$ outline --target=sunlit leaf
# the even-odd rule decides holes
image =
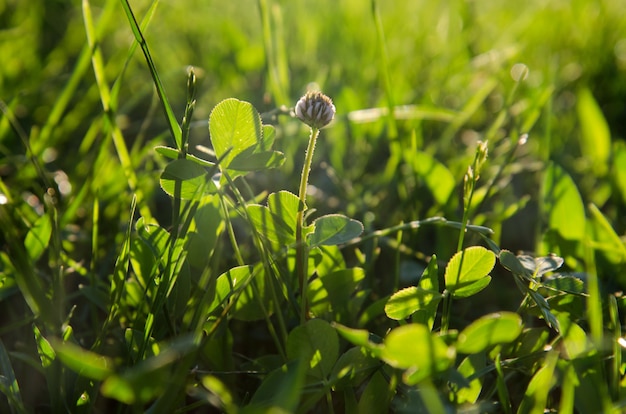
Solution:
[[[467,403],[473,404],[476,403],[483,387],[483,376],[477,375],[486,365],[486,354],[481,352],[467,356],[459,365],[457,369],[466,379],[473,378],[466,387],[460,388],[455,391],[455,398],[460,404]]]
[[[252,104],[232,98],[229,98],[216,105],[210,115],[209,122],[209,126],[210,136],[216,156],[220,159],[224,156],[221,164],[221,168],[229,168],[230,163],[237,155],[262,142],[263,137],[261,120],[260,116]]]
[[[454,293],[455,297],[463,298],[472,296],[478,293],[484,289],[490,284],[491,280],[491,276],[486,276],[476,281],[466,285],[458,289]]]
[[[404,319],[410,316],[418,310],[423,310],[433,302],[438,303],[442,296],[439,292],[435,292],[422,289],[412,286],[401,290],[393,294],[385,306],[385,313],[390,319],[399,320]]]
[[[467,248],[453,256],[446,267],[445,274],[446,289],[453,294],[457,296],[464,297],[470,296],[483,288],[489,283],[490,279],[486,279],[493,268],[495,264],[495,254],[481,246],[473,246]]]
[[[309,237],[308,242],[310,246],[327,245],[336,245],[344,243],[360,235],[363,230],[363,225],[358,221],[339,214],[331,214],[319,218],[314,221],[314,233]]]
[[[458,335],[457,352],[469,354],[478,353],[483,351],[493,346],[512,342],[522,333],[522,322],[521,318],[518,314],[510,312],[503,312],[486,315],[473,322]]]
[[[34,324],[33,328],[35,339],[37,345],[37,349],[40,359],[42,367],[46,368],[51,365],[56,358],[56,354],[52,346],[48,340],[42,335],[38,327]]]
[[[302,360],[293,360],[270,373],[263,381],[252,397],[248,406],[239,412],[244,414],[248,413],[269,412],[284,413],[295,412],[299,402],[304,384],[306,372],[308,367],[306,362]]]
[[[430,259],[427,267],[422,274],[418,284],[418,288],[435,292],[439,292],[439,278],[438,271],[437,256],[433,254]],[[417,310],[412,316],[412,321],[415,323],[421,323],[427,325],[432,330],[437,313],[437,311],[440,300],[435,297],[432,301],[425,305],[425,307]]]

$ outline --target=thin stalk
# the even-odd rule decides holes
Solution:
[[[343,248],[360,244],[372,239],[381,238],[386,237],[394,233],[405,230],[412,230],[417,229],[425,225],[440,225],[452,228],[461,229],[463,223],[455,221],[450,221],[443,217],[436,216],[425,219],[413,221],[401,224],[384,229],[371,232],[363,236],[357,237],[340,246]],[[487,227],[467,224],[466,226],[466,230],[473,231],[484,236],[493,234],[492,230]]]
[[[496,383],[498,395],[503,412],[507,414],[512,414],[512,409],[509,394],[506,385],[502,368],[501,355],[502,354],[498,353],[494,362],[494,366],[497,374]]]
[[[473,199],[474,192],[479,176],[481,165],[484,160],[483,155],[486,158],[486,150],[482,155],[479,147],[472,165],[468,170],[465,176],[464,195],[464,204],[463,215],[457,247],[457,253],[461,251],[461,257],[455,285],[458,284],[463,264],[465,251],[463,249],[465,235],[468,226],[470,211]],[[448,331],[452,306],[452,302],[453,298],[452,293],[446,290],[443,299],[443,312],[441,326],[441,330],[444,334]]]
[[[304,217],[306,202],[306,192],[316,141],[320,131],[319,128],[311,127],[310,136],[308,145],[305,156],[305,160],[302,171],[299,189],[299,196],[300,204],[297,215],[296,222],[296,270],[298,277],[301,293],[301,324],[305,324],[308,307],[306,294],[308,285],[308,250],[303,239]]]
[[[473,186],[472,188],[467,205],[464,209],[463,218],[461,224],[461,228],[457,248],[457,252],[462,252],[459,266],[459,270],[457,274],[457,284],[462,269],[464,257],[464,250],[462,250],[465,234],[467,227],[467,223],[469,219],[469,207],[471,204],[473,193]],[[445,334],[448,330],[452,306],[452,293],[445,291],[443,299],[443,310],[441,331]]]

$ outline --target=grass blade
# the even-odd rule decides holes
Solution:
[[[24,406],[20,392],[19,386],[7,351],[1,339],[0,342],[0,390],[7,398],[12,413],[25,413],[27,412]]]
[[[178,149],[182,151],[182,132],[167,98],[161,81],[152,58],[146,41],[129,4],[128,0],[124,0],[122,3],[132,30],[136,40],[141,46],[158,94],[161,101],[162,107],[166,117],[170,131]]]
[[[143,204],[144,198],[143,193],[138,186],[138,182],[126,144],[122,133],[116,122],[115,104],[111,98],[111,91],[106,81],[104,65],[102,55],[99,47],[91,11],[89,0],[83,0],[83,18],[88,41],[92,55],[92,63],[100,97],[105,114],[105,119],[111,132],[116,150],[121,164],[127,179],[129,187],[137,196],[137,201],[142,215],[147,218],[151,218],[152,216],[149,209]]]

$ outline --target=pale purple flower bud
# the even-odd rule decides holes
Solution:
[[[327,125],[333,120],[335,113],[335,107],[329,97],[320,92],[315,92],[309,91],[298,101],[295,107],[295,113],[298,118],[310,127],[319,129]]]

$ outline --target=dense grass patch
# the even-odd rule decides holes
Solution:
[[[620,0],[507,2],[335,1],[61,1],[33,0],[0,3],[0,389],[1,412],[505,412],[621,412],[626,401],[623,327],[626,281],[626,7]],[[332,99],[307,93],[319,90]]]

